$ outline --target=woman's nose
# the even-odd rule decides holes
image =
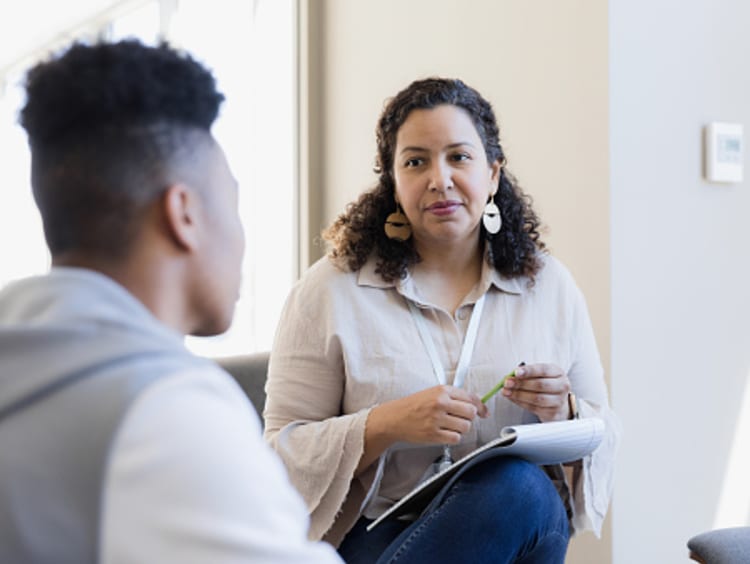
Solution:
[[[445,191],[452,188],[452,177],[450,168],[445,163],[437,162],[430,168],[430,173],[428,189],[431,191]]]

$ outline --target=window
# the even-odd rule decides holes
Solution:
[[[64,45],[73,38],[103,36],[114,40],[133,36],[152,44],[160,33],[212,69],[226,100],[212,132],[224,149],[240,187],[240,213],[246,230],[247,248],[244,261],[242,296],[238,303],[234,323],[226,334],[211,338],[188,338],[187,345],[196,353],[214,357],[269,349],[283,302],[296,276],[296,252],[295,71],[295,0],[218,0],[210,3],[202,0],[152,1],[120,2],[106,14],[98,14],[95,20],[66,34]],[[0,193],[0,286],[16,278],[45,272],[50,265],[39,216],[33,202],[29,185],[29,156],[24,132],[16,123],[17,112],[24,100],[20,82],[27,67],[44,54],[26,59],[27,65],[13,67],[4,78],[6,87],[0,103],[0,143],[4,150],[4,186]]]

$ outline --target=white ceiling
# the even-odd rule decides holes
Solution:
[[[83,23],[90,18],[122,2],[121,0],[0,0],[0,71],[16,61],[56,38],[66,31]]]

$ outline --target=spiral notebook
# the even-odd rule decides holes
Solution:
[[[367,527],[368,532],[388,518],[414,518],[421,514],[437,494],[449,480],[472,465],[491,457],[507,455],[517,456],[540,465],[557,464],[578,460],[594,451],[600,444],[604,431],[604,422],[598,418],[585,418],[557,422],[537,423],[509,426],[502,429],[499,437],[474,450],[444,470],[422,482]]]

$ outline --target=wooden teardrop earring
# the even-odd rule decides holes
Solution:
[[[387,237],[393,240],[401,242],[408,240],[412,234],[411,226],[408,219],[402,210],[398,202],[396,211],[388,215],[385,222],[384,229]]]

